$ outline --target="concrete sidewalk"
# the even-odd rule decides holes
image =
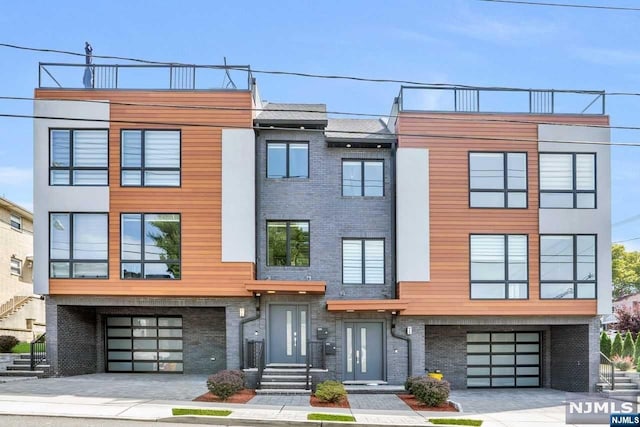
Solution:
[[[568,426],[564,422],[564,406],[560,405],[551,407],[490,413],[473,413],[431,412],[407,410],[400,411],[320,408],[305,406],[289,406],[209,403],[188,401],[149,400],[125,398],[91,397],[11,394],[0,394],[0,414],[49,416],[54,417],[75,417],[146,421],[163,421],[242,426],[270,425],[277,426],[294,426],[319,425],[319,422],[307,421],[307,413],[351,414],[356,418],[356,424],[362,426],[421,426],[430,425],[428,418],[467,418],[484,420],[483,427],[525,427],[544,426],[553,427]],[[178,407],[185,408],[228,409],[234,412],[227,417],[196,416],[172,417],[171,409]],[[331,423],[323,422],[322,425],[336,425],[345,423]]]

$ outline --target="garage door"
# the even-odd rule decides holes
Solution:
[[[467,333],[467,387],[471,388],[484,387],[540,387],[541,382],[540,355],[541,334],[537,332],[489,332],[485,333]]]
[[[154,316],[113,316],[106,319],[106,356],[108,372],[183,372],[183,363],[182,317]]]

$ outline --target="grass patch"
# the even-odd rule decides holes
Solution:
[[[350,422],[354,422],[356,421],[354,417],[349,415],[330,414],[318,413],[310,413],[307,417],[308,420],[321,421],[327,421]]]
[[[20,342],[10,350],[13,353],[30,353],[30,343],[26,342]]]
[[[181,415],[193,415],[216,416],[228,416],[233,412],[230,410],[206,409],[181,408],[172,408],[172,413],[174,416]]]
[[[438,425],[453,425],[474,426],[481,426],[483,422],[482,420],[477,420],[457,418],[433,418],[428,420],[430,423]]]

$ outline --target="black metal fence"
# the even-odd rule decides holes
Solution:
[[[36,370],[37,366],[43,363],[46,359],[46,332],[31,342],[30,345],[30,357],[31,355],[30,364],[30,368],[32,371]]]
[[[260,388],[261,384],[262,375],[265,367],[265,340],[246,340],[246,350],[245,355],[246,359],[245,363],[245,367],[250,369],[257,368],[257,388]]]
[[[310,373],[311,368],[322,369],[326,369],[325,341],[307,341],[306,358],[306,389],[309,390],[313,387],[311,374]]]
[[[613,363],[607,356],[600,352],[600,359],[599,372],[600,382],[608,385],[611,391],[615,389],[615,368]]]

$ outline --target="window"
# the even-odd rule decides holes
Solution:
[[[596,299],[596,235],[541,235],[540,240],[540,298],[545,299]]]
[[[19,216],[15,214],[10,214],[10,225],[13,229],[18,230],[22,230],[22,218]]]
[[[540,153],[540,208],[596,208],[596,184],[595,179],[596,157],[595,153]]]
[[[50,133],[50,185],[57,186],[108,186],[108,130],[86,130],[52,129]]]
[[[121,186],[140,186],[173,187],[180,186],[181,182],[180,170],[181,164],[181,132],[177,130],[123,130],[121,134]]]
[[[380,197],[384,195],[383,172],[383,161],[379,160],[343,160],[342,165],[342,196],[367,196]]]
[[[267,238],[268,242],[267,253],[267,266],[301,266],[305,267],[310,265],[309,225],[309,221],[267,221]]]
[[[524,235],[470,235],[470,261],[471,299],[528,299],[528,237]]]
[[[309,174],[308,167],[308,143],[280,142],[271,142],[267,144],[267,178],[308,178]]]
[[[108,278],[108,217],[106,213],[50,213],[50,278]]]
[[[342,251],[343,263],[343,283],[348,284],[384,284],[384,240],[380,239],[344,239]]]
[[[10,268],[11,274],[19,276],[23,275],[22,274],[22,262],[21,260],[14,257],[12,257],[10,263]]]
[[[470,194],[469,205],[473,208],[527,208],[527,153],[469,152],[469,182]]]
[[[180,214],[167,213],[157,214],[126,213],[121,215],[121,278],[126,279],[181,279],[181,265],[180,261],[181,249],[181,227]]]

